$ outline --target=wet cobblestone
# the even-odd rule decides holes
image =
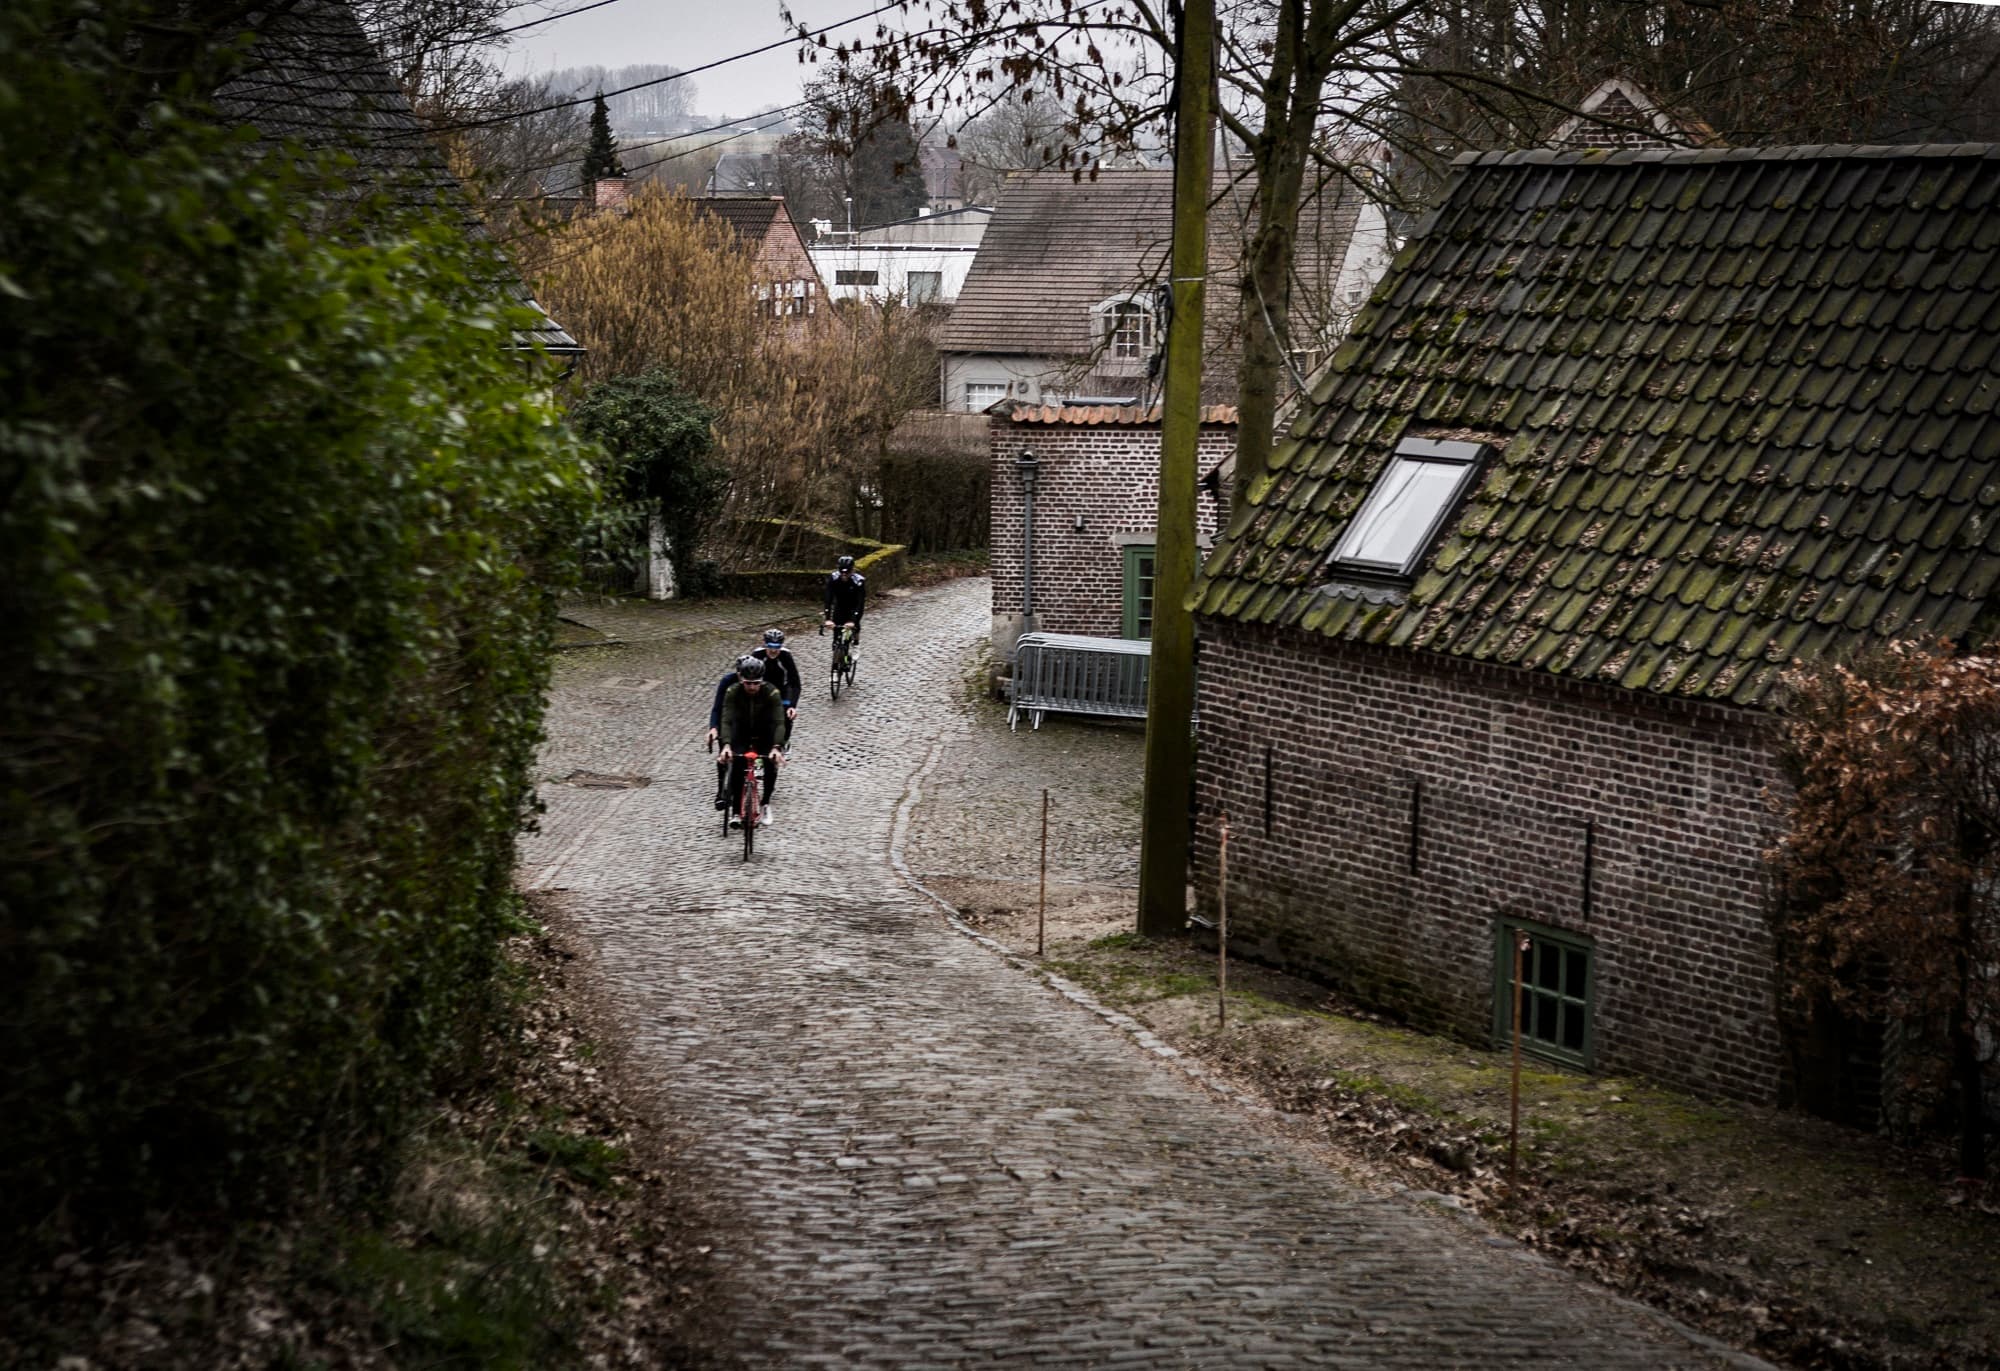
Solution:
[[[676,626],[673,607],[640,607],[653,632],[624,650],[566,654],[552,704],[544,777],[580,769],[651,776],[647,788],[605,792],[545,783],[548,815],[524,848],[523,884],[559,892],[596,946],[606,986],[619,1000],[656,1107],[692,1139],[689,1165],[735,1223],[709,1240],[727,1315],[716,1351],[753,1367],[1694,1367],[1721,1360],[1645,1316],[1410,1204],[1340,1185],[1305,1152],[957,931],[893,873],[888,857],[914,777],[924,796],[907,828],[931,867],[962,843],[964,869],[1015,862],[1028,809],[1011,794],[1043,771],[1087,771],[1114,789],[1137,786],[1124,741],[983,729],[962,670],[986,632],[986,583],[967,580],[875,607],[857,688],[836,702],[808,698],[770,829],[747,867],[738,841],[723,842],[701,740],[711,683],[760,623]],[[825,639],[795,640],[808,681],[825,678]]]

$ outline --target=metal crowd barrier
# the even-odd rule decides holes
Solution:
[[[1032,728],[1038,729],[1045,713],[1060,712],[1118,718],[1146,718],[1150,659],[1150,641],[1037,632],[1019,637],[1010,690],[1009,727],[1014,730],[1022,713],[1029,716]]]

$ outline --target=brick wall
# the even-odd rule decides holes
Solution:
[[[1196,886],[1205,915],[1215,916],[1217,810],[1229,811],[1231,942],[1249,954],[1314,973],[1429,1027],[1485,1041],[1493,1028],[1496,917],[1521,917],[1593,938],[1595,1066],[1765,1104],[1778,1098],[1782,1068],[1765,913],[1771,882],[1760,856],[1773,822],[1761,794],[1776,779],[1758,718],[1744,711],[1668,701],[1506,669],[1331,642],[1307,634],[1201,619]],[[1265,832],[1265,747],[1276,746],[1268,838]],[[1590,907],[1583,903],[1586,823],[1592,823]],[[1284,681],[1276,700],[1257,682]]]
[[[1123,551],[1117,536],[1149,534],[1157,526],[1160,426],[1156,421],[1124,424],[1018,422],[998,412],[992,418],[991,562],[996,644],[1006,651],[1012,638],[1000,643],[1007,622],[1017,631],[1023,605],[1024,485],[1015,463],[1023,446],[1032,449],[1037,459],[1034,543],[1034,612],[1041,630],[1115,637],[1122,635]],[[1206,475],[1235,450],[1234,424],[1203,424],[1197,453],[1198,469]],[[1196,492],[1200,534],[1212,539],[1227,511],[1227,490],[1214,495],[1203,487]],[[1080,532],[1075,526],[1080,514],[1086,523]]]

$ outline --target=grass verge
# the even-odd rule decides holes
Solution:
[[[1609,1286],[1779,1363],[1816,1369],[2000,1368],[2000,1203],[1955,1187],[1950,1148],[1900,1144],[1793,1114],[1705,1101],[1624,1078],[1582,1075],[1528,1061],[1522,1077],[1518,1184],[1509,1178],[1510,1059],[1506,1053],[1410,1031],[1330,994],[1325,986],[1233,960],[1224,1023],[1219,1026],[1215,952],[1181,940],[1153,942],[1131,935],[1132,893],[1096,887],[1052,887],[1045,964],[1278,1110],[1282,1125],[1352,1181],[1440,1195],[1480,1214],[1492,1227]],[[939,878],[927,881],[993,938],[1032,955],[1038,896],[1034,886]]]

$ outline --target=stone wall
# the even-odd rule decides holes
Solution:
[[[1409,652],[1337,644],[1305,633],[1200,619],[1196,882],[1202,912],[1215,917],[1217,810],[1228,811],[1231,943],[1249,955],[1310,972],[1428,1028],[1485,1042],[1495,1029],[1496,920],[1518,917],[1593,940],[1594,1066],[1642,1074],[1699,1092],[1765,1103],[1778,1099],[1783,1071],[1765,912],[1772,884],[1761,856],[1774,822],[1762,794],[1777,779],[1759,717],[1737,709],[1671,701]],[[1266,747],[1274,750],[1266,811]]]
[[[1046,631],[1116,637],[1122,634],[1124,546],[1152,541],[1158,518],[1160,426],[1157,421],[1022,420],[998,411],[992,417],[991,556],[995,658],[1006,657],[1022,629],[1025,486],[1016,461],[1025,447],[1037,458],[1033,584],[1035,627]],[[1198,470],[1208,474],[1234,451],[1235,430],[1233,422],[1206,423],[1200,428]],[[1228,492],[1219,485],[1197,490],[1198,530],[1206,545],[1227,515]],[[1107,411],[1080,409],[1077,414],[1101,414]],[[1029,416],[1051,413],[1028,408]]]

